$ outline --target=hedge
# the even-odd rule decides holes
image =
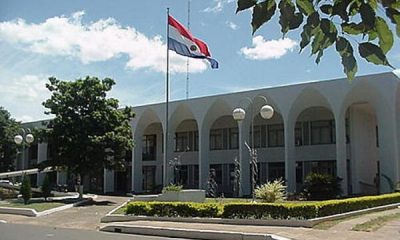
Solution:
[[[288,202],[280,203],[229,203],[225,204],[207,203],[166,202],[132,202],[127,205],[126,214],[153,216],[182,217],[202,217],[213,218],[218,217],[229,218],[252,219],[308,219],[332,215],[384,205],[396,203],[400,203],[400,193],[394,193],[377,196],[370,196],[335,200],[321,201],[317,202],[293,203]]]
[[[175,202],[133,202],[128,204],[126,210],[126,214],[140,215],[149,216],[156,216],[179,217],[203,217],[212,218],[218,217],[219,209],[218,205],[213,203],[197,203]]]

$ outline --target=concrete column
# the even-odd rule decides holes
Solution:
[[[286,119],[284,122],[285,147],[285,178],[287,186],[287,191],[291,193],[296,192],[296,170],[295,153],[294,132],[294,122]]]
[[[399,160],[397,152],[397,145],[396,132],[393,130],[396,129],[395,114],[392,112],[382,110],[381,112],[378,112],[379,152],[378,150],[380,165],[380,193],[387,193],[393,191],[392,187],[395,187],[395,184],[399,181],[399,171],[398,173]],[[391,186],[392,183],[394,186]]]
[[[115,171],[111,170],[104,169],[104,173],[103,190],[104,193],[114,192],[114,172]]]
[[[47,151],[48,147],[48,143],[38,143],[37,147],[38,147],[37,163],[39,164],[40,163],[44,161],[48,160]],[[40,187],[44,179],[45,175],[45,173],[38,173],[37,176],[37,181],[36,185]]]
[[[344,118],[341,113],[339,116],[335,116],[335,120],[336,142],[336,161],[337,177],[341,178],[342,180],[341,184],[342,192],[343,195],[348,195],[347,163],[346,140],[346,129],[345,118]]]
[[[210,129],[208,126],[201,126],[199,130],[199,188],[202,189],[206,190],[207,188],[207,184],[209,173],[209,153],[210,149],[209,144],[210,135],[209,137]]]
[[[132,185],[131,183],[132,188],[132,192],[137,193],[143,192],[142,191],[143,183],[142,176],[142,134],[134,134],[135,145],[132,151]]]
[[[239,150],[240,172],[240,185],[239,194],[240,196],[247,195],[251,195],[250,171],[250,157],[248,148],[245,146],[245,142],[250,143],[249,140],[249,124],[245,121],[241,121],[238,123],[239,135]]]

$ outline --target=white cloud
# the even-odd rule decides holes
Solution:
[[[213,3],[215,5],[205,8],[203,11],[205,12],[218,13],[222,11],[225,5],[231,3],[235,1],[236,0],[214,0]]]
[[[0,85],[2,86],[0,89],[0,100],[2,105],[11,112],[13,117],[20,121],[30,121],[34,119],[40,118],[44,118],[44,107],[40,104],[45,100],[50,97],[50,92],[46,89],[45,85],[47,81],[47,77],[43,75],[25,75],[21,77],[17,77],[9,79],[4,77],[0,79]]]
[[[276,40],[266,40],[261,36],[255,36],[252,41],[253,47],[244,47],[240,49],[240,53],[244,55],[247,59],[256,60],[260,60],[277,59],[288,53],[289,51],[292,52],[297,45],[297,42],[289,38],[287,38]]]
[[[234,23],[230,21],[228,21],[227,20],[226,25],[233,30],[237,30],[238,28],[238,26]]]
[[[0,22],[0,40],[4,40],[17,45],[28,51],[45,55],[69,57],[78,58],[82,63],[86,64],[98,61],[105,61],[126,54],[129,58],[125,66],[134,70],[145,69],[160,72],[165,72],[166,66],[166,46],[163,42],[161,36],[148,37],[132,27],[122,27],[114,18],[103,19],[87,24],[82,23],[82,17],[86,14],[82,11],[74,13],[69,17],[63,16],[52,17],[41,23],[28,23],[22,19],[18,19],[14,21]],[[171,73],[175,73],[186,72],[186,58],[171,52],[170,57],[170,69]],[[190,72],[201,72],[207,69],[207,63],[203,60],[192,59],[190,66]]]

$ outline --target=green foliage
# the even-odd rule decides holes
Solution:
[[[265,184],[256,188],[255,191],[256,197],[261,199],[265,202],[273,202],[282,201],[285,199],[286,193],[286,187],[282,179],[277,179],[272,182],[268,182]]]
[[[50,154],[52,159],[43,163],[40,167],[43,168],[48,166],[59,167],[66,167],[71,172],[83,179],[86,175],[94,174],[104,168],[111,169],[123,169],[125,166],[125,158],[126,154],[133,146],[132,132],[129,121],[135,116],[130,107],[119,109],[119,104],[117,99],[107,97],[108,92],[110,91],[115,83],[113,79],[107,78],[101,80],[95,77],[88,77],[74,81],[62,81],[52,77],[46,86],[52,95],[43,104],[48,110],[47,114],[52,114],[56,117],[50,121],[46,130],[46,137],[52,146]]]
[[[236,12],[252,9],[252,19],[251,23],[253,30],[253,35],[264,23],[268,23],[276,13],[277,4],[279,9],[279,22],[283,36],[289,31],[298,29],[303,25],[300,44],[301,50],[311,44],[311,54],[316,56],[316,63],[318,64],[325,50],[335,44],[343,66],[344,72],[351,81],[354,77],[358,69],[356,60],[353,54],[353,47],[349,40],[353,40],[353,44],[358,46],[359,55],[366,60],[371,63],[393,67],[387,60],[386,55],[393,46],[394,42],[394,38],[388,22],[392,23],[392,27],[396,28],[397,37],[400,37],[400,1],[393,0],[383,1],[365,1],[359,0],[349,1],[337,0],[331,1],[309,0],[237,0],[238,6]],[[381,14],[383,11],[386,16]]]
[[[41,187],[42,195],[45,199],[46,201],[47,199],[47,198],[51,196],[51,186],[49,178],[47,174],[46,173],[45,179],[44,177],[42,185]]]
[[[20,194],[21,194],[24,201],[24,204],[28,204],[28,203],[32,196],[32,192],[31,188],[30,179],[28,175],[24,175],[20,190]]]
[[[16,157],[17,147],[14,141],[14,136],[19,132],[20,124],[13,119],[10,114],[7,110],[0,106],[0,172],[4,172],[11,171],[15,170],[14,162]]]
[[[232,203],[224,205],[224,210],[222,216],[225,218],[249,218],[262,219],[266,218],[281,219],[308,219],[338,214],[353,211],[369,208],[400,202],[400,193],[392,193],[394,194],[389,194],[377,196],[371,196],[336,200],[332,200],[309,203]]]
[[[214,217],[218,217],[219,208],[217,204],[213,203],[197,203],[175,202],[132,202],[127,205],[126,210],[126,214],[141,215],[147,216],[172,217],[207,217],[209,218]]]
[[[333,199],[339,196],[341,193],[340,179],[326,174],[312,173],[307,176],[305,180],[304,190],[305,197],[309,200],[322,200]]]
[[[169,191],[176,192],[180,192],[183,188],[183,186],[178,184],[169,184],[169,185],[164,187],[162,191],[163,192]]]
[[[232,202],[224,204],[208,203],[167,202],[132,202],[127,204],[125,214],[129,214],[147,216],[184,217],[206,217],[210,218],[215,217],[249,219],[308,219],[332,215],[374,207],[396,203],[400,203],[400,193],[394,193],[377,196],[370,196],[354,198],[313,202],[307,202],[303,203],[299,202],[292,203],[288,202],[276,203],[261,203],[239,202]]]

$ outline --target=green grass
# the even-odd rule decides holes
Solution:
[[[111,214],[120,214],[125,215],[126,209],[126,205],[124,206],[119,208],[114,212]]]
[[[22,200],[11,199],[13,200],[7,200],[0,202],[0,207],[4,207],[21,208],[28,208],[36,210],[38,212],[44,211],[50,209],[66,205],[66,203],[60,202],[51,202],[37,201],[32,201],[25,205]]]
[[[355,225],[352,229],[352,230],[357,231],[361,231],[370,232],[375,231],[382,227],[383,226],[388,222],[393,220],[397,220],[400,219],[400,213],[397,213],[388,215],[384,216],[381,216],[370,220],[364,223]]]

